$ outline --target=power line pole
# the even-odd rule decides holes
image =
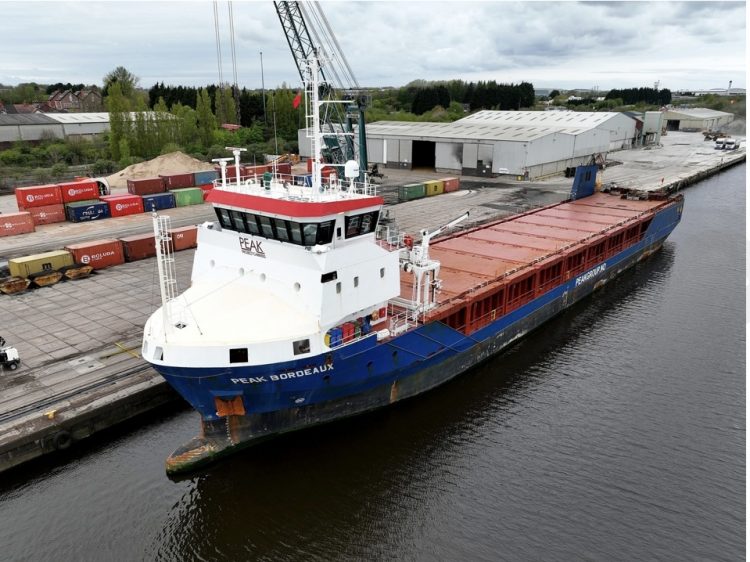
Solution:
[[[262,84],[262,97],[263,111],[264,123],[267,123],[266,114],[266,104],[265,95],[264,78],[263,63],[262,50],[260,53],[261,72]]]

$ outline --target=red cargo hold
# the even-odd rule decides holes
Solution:
[[[160,175],[167,190],[189,187],[193,187],[195,184],[193,173],[185,173],[183,174]]]
[[[33,221],[36,226],[63,222],[66,220],[65,207],[61,204],[56,205],[50,205],[42,207],[34,207],[29,209]]]
[[[107,202],[112,217],[116,217],[142,213],[144,212],[143,199],[137,195],[121,195],[117,196],[106,196],[101,199]]]
[[[95,269],[100,269],[124,263],[123,246],[121,240],[106,239],[77,244],[69,245],[64,248],[71,252],[75,263],[79,263],[90,265]]]
[[[20,187],[15,189],[15,193],[19,210],[24,210],[29,208],[60,204],[63,202],[60,187],[55,184],[49,184],[40,186]]]
[[[35,230],[34,224],[30,212],[20,212],[16,213],[0,214],[0,236],[8,236],[32,232]]]
[[[156,256],[155,239],[154,234],[144,234],[125,237],[120,239],[123,245],[125,260],[129,262]]]
[[[165,191],[164,183],[162,177],[150,178],[134,180],[127,180],[127,188],[129,193],[135,195],[146,195],[150,194],[161,193]]]
[[[99,197],[99,187],[97,182],[93,180],[85,180],[87,181],[68,182],[59,184],[60,189],[63,202],[67,203],[79,201],[98,199]]]
[[[172,246],[174,252],[196,247],[197,245],[197,226],[187,226],[185,227],[173,228],[168,231],[172,238]]]

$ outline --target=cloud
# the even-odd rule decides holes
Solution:
[[[372,86],[401,85],[415,79],[492,79],[502,82],[532,81],[536,86],[583,87],[597,85],[603,88],[648,85],[658,80],[671,89],[724,86],[731,78],[738,87],[745,86],[745,2],[322,2],[323,9],[360,84]],[[15,83],[23,81],[100,83],[105,74],[120,64],[139,76],[145,88],[158,81],[174,84],[199,85],[218,82],[218,75],[212,3],[206,2],[2,2],[4,31],[0,38],[0,83]],[[299,77],[272,2],[233,2],[238,77],[240,84],[254,89],[261,86],[260,55],[262,50],[265,87],[298,83]],[[219,3],[224,79],[232,77],[227,4]]]

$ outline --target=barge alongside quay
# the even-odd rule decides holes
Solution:
[[[596,166],[578,168],[570,200],[441,237],[445,229],[422,233],[419,243],[402,234],[381,213],[383,202],[373,186],[354,182],[359,170],[348,163],[344,180],[332,179],[324,185],[316,157],[310,187],[293,185],[278,178],[230,182],[225,173],[207,199],[216,209],[217,221],[201,224],[190,289],[176,296],[167,242],[158,244],[163,306],[151,316],[144,330],[142,356],[201,414],[201,434],[178,449],[166,460],[169,474],[190,470],[238,448],[279,434],[375,409],[419,394],[440,385],[496,353],[658,249],[682,218],[682,195],[641,200],[615,194],[595,193]],[[313,154],[320,155],[323,139],[317,120],[322,103],[318,98],[317,69],[311,64],[305,89],[308,120],[312,125]],[[168,240],[166,217],[155,218],[156,235],[164,242]]]

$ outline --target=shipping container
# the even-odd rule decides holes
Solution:
[[[425,196],[432,196],[444,193],[443,192],[444,188],[442,180],[432,180],[424,182],[425,188]]]
[[[191,248],[195,248],[197,245],[197,226],[187,226],[185,227],[173,228],[168,231],[172,240],[172,251],[179,251]]]
[[[31,213],[26,211],[15,213],[0,214],[0,236],[8,236],[34,232],[35,228]]]
[[[287,162],[282,163],[276,164],[276,173],[282,175],[291,175],[292,173],[292,167],[291,163]]]
[[[31,214],[32,220],[36,226],[55,223],[64,222],[66,219],[65,209],[63,204],[57,204],[40,207],[34,207],[27,209]]]
[[[156,252],[155,238],[154,234],[143,234],[119,238],[123,245],[124,255],[126,261],[130,262],[155,256]]]
[[[150,194],[161,193],[165,191],[165,186],[161,177],[151,178],[133,180],[127,180],[127,187],[128,193],[135,195],[146,195]]]
[[[206,171],[202,171],[194,172],[195,185],[200,185],[209,184],[219,177],[219,173],[214,170],[208,170]]]
[[[8,260],[8,265],[11,275],[21,277],[27,277],[39,273],[56,271],[73,264],[73,258],[70,252],[62,250],[57,250]]]
[[[119,196],[106,196],[104,199],[109,207],[110,217],[116,217],[143,213],[144,209],[143,201],[141,197],[137,195],[123,195]]]
[[[63,203],[69,203],[79,201],[91,200],[99,198],[100,193],[98,183],[94,180],[87,180],[85,181],[69,182],[59,184]]]
[[[61,204],[63,203],[60,187],[55,184],[50,184],[38,186],[22,187],[14,189],[19,210],[25,210],[32,207],[37,207]]]
[[[262,176],[266,172],[270,171],[270,167],[266,165],[245,165],[244,168],[244,176],[249,177]]]
[[[124,263],[124,259],[123,246],[121,240],[106,239],[77,244],[68,245],[64,248],[71,252],[73,256],[74,262],[89,265],[95,269],[100,269]]]
[[[418,184],[408,184],[399,186],[399,202],[403,202],[421,198],[425,196],[425,186],[422,182]]]
[[[445,193],[453,192],[459,190],[460,186],[459,178],[451,177],[449,178],[444,178],[439,181],[443,181],[444,189]]]
[[[181,173],[183,174],[160,175],[163,181],[165,189],[170,190],[195,186],[194,173]]]
[[[65,205],[66,215],[69,221],[74,222],[81,222],[109,218],[109,208],[106,201],[91,200],[71,203]]]
[[[173,193],[167,192],[148,195],[144,195],[142,198],[144,208],[144,212],[150,212],[156,210],[156,211],[175,207],[175,197]]]
[[[193,187],[194,188],[187,188],[170,190],[170,192],[174,194],[177,207],[199,204],[203,204],[203,193],[202,189]]]
[[[236,167],[232,165],[233,166],[227,166],[226,171],[226,175],[227,181],[236,181]],[[241,165],[239,168],[240,174],[241,179],[245,177],[245,173],[244,166]],[[221,180],[221,169],[218,165],[215,169],[217,173],[217,178]]]
[[[210,184],[206,184],[197,186],[198,187],[202,190],[203,194],[203,200],[205,201],[208,194],[212,191],[214,187],[214,183],[208,183]]]

